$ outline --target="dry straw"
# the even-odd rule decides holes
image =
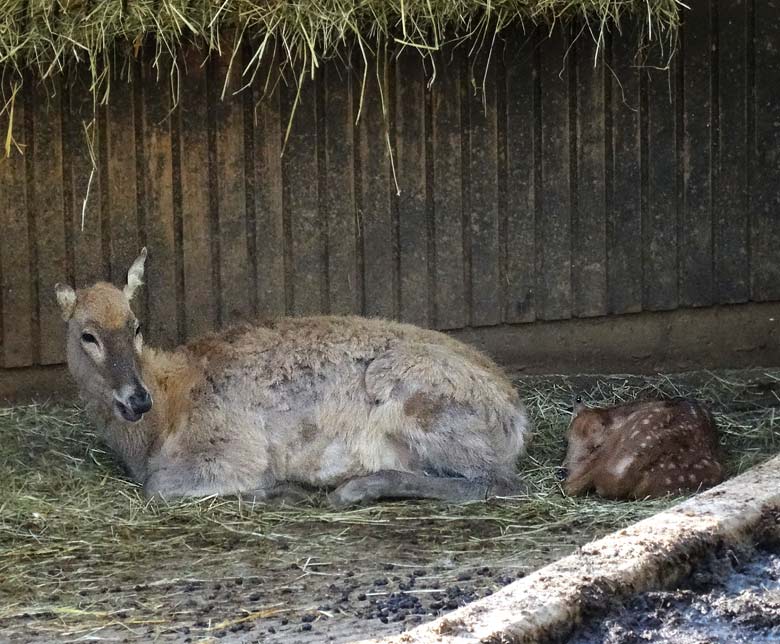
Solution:
[[[527,571],[594,538],[645,517],[676,501],[613,502],[592,498],[569,499],[562,494],[555,473],[565,451],[564,437],[575,393],[596,404],[677,395],[696,397],[710,405],[719,421],[729,475],[737,473],[779,452],[776,417],[780,401],[780,371],[703,373],[677,377],[553,377],[520,379],[517,384],[537,427],[529,453],[519,466],[532,485],[528,495],[517,499],[453,506],[431,503],[391,503],[339,512],[330,511],[317,497],[312,504],[292,507],[251,507],[236,500],[211,498],[167,505],[145,501],[136,486],[126,481],[99,442],[81,410],[77,407],[29,406],[0,409],[0,479],[3,489],[0,504],[0,629],[20,624],[59,633],[66,627],[75,639],[116,620],[130,628],[132,619],[154,623],[191,619],[186,615],[175,618],[161,612],[151,597],[142,606],[133,591],[134,585],[162,578],[160,593],[167,587],[180,588],[186,579],[203,575],[215,579],[239,569],[272,583],[276,563],[287,569],[291,563],[306,568],[309,561],[328,562],[331,569],[352,565],[369,579],[375,578],[382,555],[374,544],[408,544],[411,537],[419,540],[412,554],[421,562],[446,556],[454,560]],[[287,611],[311,599],[304,593],[284,596]],[[120,600],[136,607],[124,619],[113,611]],[[123,591],[107,595],[101,589],[117,586]]]
[[[206,54],[226,55],[235,66],[237,51],[245,51],[241,74],[246,84],[267,70],[275,55],[299,85],[304,76],[314,74],[323,61],[356,49],[364,62],[364,85],[370,61],[387,48],[416,48],[430,63],[432,53],[452,43],[467,42],[479,47],[495,43],[495,36],[511,25],[531,26],[578,19],[578,34],[588,35],[601,45],[608,30],[619,30],[627,19],[641,24],[638,46],[647,41],[674,43],[683,5],[679,0],[303,0],[100,0],[0,0],[0,67],[4,80],[0,109],[11,122],[16,89],[24,78],[50,80],[74,65],[88,65],[91,75],[91,89],[96,105],[110,101],[111,79],[124,75],[131,66],[127,64],[147,49],[153,50],[153,65],[163,74],[170,74],[175,101],[180,74],[180,51],[194,47]],[[13,148],[9,122],[5,154]]]

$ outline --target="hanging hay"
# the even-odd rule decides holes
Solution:
[[[0,0],[0,69],[2,73],[0,115],[7,118],[5,154],[9,156],[14,144],[12,138],[14,98],[24,78],[46,82],[75,65],[88,65],[91,76],[91,90],[95,105],[109,103],[112,78],[129,77],[132,64],[145,50],[153,50],[153,65],[160,75],[169,75],[174,106],[182,73],[180,52],[194,48],[202,50],[204,58],[212,53],[229,58],[231,68],[242,67],[240,76],[244,85],[269,74],[272,58],[287,70],[299,89],[305,76],[314,74],[323,61],[356,49],[364,64],[363,92],[370,58],[377,61],[389,44],[396,49],[415,48],[428,63],[434,64],[433,53],[452,43],[468,42],[471,51],[494,46],[495,36],[511,25],[552,25],[578,18],[578,37],[589,36],[602,46],[606,32],[618,30],[627,19],[640,25],[637,48],[649,41],[674,44],[680,19],[682,0],[364,0],[357,2],[342,0],[315,0],[258,2],[254,0],[161,0],[105,0],[97,3],[84,0]],[[227,81],[222,96],[228,92]]]
[[[99,444],[81,408],[44,405],[7,408],[0,411],[0,479],[4,484],[0,515],[0,639],[23,632],[25,641],[46,641],[108,636],[145,638],[168,633],[205,637],[253,629],[256,637],[296,636],[296,641],[324,641],[323,632],[335,634],[340,641],[363,635],[397,632],[400,624],[387,621],[404,610],[407,626],[489,592],[595,538],[657,512],[678,499],[632,502],[563,497],[555,474],[565,452],[564,437],[574,394],[597,405],[658,396],[693,396],[710,404],[718,421],[731,476],[780,452],[775,416],[780,405],[780,371],[703,373],[671,377],[539,377],[519,379],[517,384],[535,422],[535,438],[519,469],[530,478],[532,489],[526,497],[453,506],[426,502],[389,503],[341,512],[330,511],[318,497],[309,505],[290,507],[250,506],[231,499],[192,500],[168,505],[146,502]],[[413,609],[392,609],[403,601]],[[300,630],[314,619],[313,631]]]
[[[342,0],[315,0],[259,2],[252,0],[197,1],[173,0],[107,0],[99,3],[82,0],[0,0],[0,63],[18,70],[31,69],[42,79],[62,70],[72,61],[90,63],[96,81],[115,63],[116,45],[124,56],[136,56],[144,41],[153,39],[159,56],[174,56],[183,45],[192,44],[221,54],[226,45],[233,51],[238,43],[247,41],[254,53],[249,66],[258,65],[269,45],[275,45],[302,69],[314,70],[322,60],[335,56],[345,43],[356,42],[361,50],[369,51],[387,40],[429,52],[455,40],[480,40],[514,23],[549,24],[581,17],[590,34],[599,41],[612,25],[619,29],[623,18],[639,16],[644,27],[643,37],[661,39],[675,33],[680,21],[679,10],[687,5],[678,0],[364,0],[357,2]]]

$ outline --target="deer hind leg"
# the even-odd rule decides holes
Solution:
[[[314,494],[313,490],[299,484],[287,481],[282,481],[270,487],[257,489],[238,494],[243,501],[254,503],[264,503],[292,505],[310,503]]]
[[[525,490],[519,480],[508,477],[496,479],[469,479],[457,477],[426,476],[422,474],[390,470],[383,470],[373,474],[353,479],[343,484],[327,496],[330,504],[335,507],[342,507],[390,498],[432,499],[457,503],[469,501],[483,500],[491,496],[517,494]]]

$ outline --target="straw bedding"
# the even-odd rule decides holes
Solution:
[[[537,428],[534,440],[520,467],[532,484],[529,496],[454,506],[422,502],[390,503],[339,512],[328,510],[320,496],[307,505],[291,507],[253,507],[229,498],[194,500],[168,505],[146,502],[102,448],[80,407],[48,404],[0,409],[0,627],[1,639],[44,641],[97,637],[142,638],[155,636],[188,637],[265,637],[271,643],[296,633],[297,641],[324,641],[323,633],[343,642],[354,636],[396,631],[484,594],[594,538],[649,515],[677,501],[613,502],[592,498],[564,498],[555,475],[565,450],[564,437],[574,394],[597,404],[658,396],[690,395],[709,403],[719,423],[730,475],[740,472],[778,452],[776,415],[780,406],[780,370],[706,373],[648,377],[535,377],[516,380]]]

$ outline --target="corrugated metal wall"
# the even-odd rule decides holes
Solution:
[[[150,341],[170,345],[236,319],[257,314],[364,313],[449,329],[780,299],[780,6],[772,0],[697,2],[668,70],[634,66],[633,35],[607,37],[603,64],[594,67],[594,46],[588,33],[575,40],[578,28],[513,36],[472,59],[466,46],[438,57],[435,82],[412,50],[368,70],[367,92],[361,97],[362,68],[332,62],[304,85],[283,157],[282,145],[297,93],[293,84],[280,83],[265,101],[259,86],[231,95],[244,82],[234,70],[225,101],[219,100],[228,70],[227,58],[202,65],[199,55],[189,53],[177,110],[169,112],[170,87],[155,81],[157,71],[138,63],[134,83],[113,82],[109,107],[101,111],[96,134],[97,169],[86,210],[81,211],[92,165],[82,126],[93,114],[86,73],[44,88],[28,81],[13,114],[13,136],[25,152],[0,163],[2,367],[63,362],[62,323],[51,291],[55,281],[68,280],[80,286],[101,278],[120,281],[142,244],[150,248],[144,308]],[[394,154],[392,165],[385,140],[383,102]]]

